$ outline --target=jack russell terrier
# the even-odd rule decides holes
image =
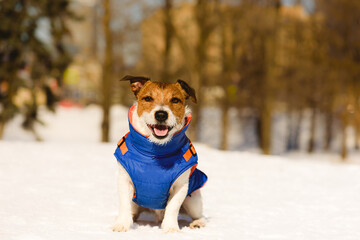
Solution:
[[[113,227],[113,231],[124,232],[128,231],[141,212],[147,209],[154,210],[156,222],[162,221],[161,227],[165,233],[179,231],[178,216],[180,209],[186,213],[193,219],[190,228],[197,228],[205,226],[205,219],[202,213],[202,200],[200,189],[207,181],[207,176],[197,168],[197,155],[194,147],[185,134],[191,119],[191,112],[184,102],[189,98],[196,103],[195,91],[185,82],[179,79],[176,84],[153,82],[145,77],[125,76],[121,81],[130,81],[130,86],[137,99],[136,103],[130,108],[128,117],[130,131],[119,142],[114,154],[119,164],[118,184],[119,200],[119,214]]]

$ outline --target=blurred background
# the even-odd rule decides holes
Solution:
[[[270,154],[327,152],[345,159],[352,154],[359,154],[360,138],[360,1],[354,0],[131,0],[0,0],[0,139],[13,141],[30,140],[45,141],[58,138],[66,134],[70,140],[78,134],[86,138],[90,132],[97,132],[92,138],[100,142],[117,141],[127,130],[126,112],[135,99],[127,84],[118,80],[126,74],[149,76],[153,81],[174,82],[178,79],[186,80],[196,91],[199,103],[192,105],[193,118],[189,134],[191,139],[224,150],[255,151]]]

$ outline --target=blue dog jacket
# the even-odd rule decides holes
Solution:
[[[186,125],[183,129],[173,135],[172,140],[164,145],[160,145],[150,142],[147,137],[138,132],[132,125],[131,121],[133,112],[135,106],[132,106],[129,112],[129,124],[130,132],[125,135],[119,142],[114,154],[119,163],[123,166],[128,173],[134,185],[135,191],[133,201],[142,207],[154,209],[165,209],[169,195],[169,191],[172,185],[179,176],[191,167],[191,173],[189,177],[189,182],[188,195],[200,188],[207,182],[207,176],[202,172],[196,168],[198,158],[195,149],[185,134],[192,116],[188,116]]]

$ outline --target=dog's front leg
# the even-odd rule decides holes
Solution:
[[[178,216],[180,208],[185,199],[187,195],[188,190],[189,176],[190,170],[187,170],[176,180],[170,190],[170,194],[165,211],[164,219],[161,226],[164,232],[168,233],[171,232],[176,232],[180,231],[178,223]]]
[[[119,202],[119,214],[112,228],[113,231],[121,232],[125,232],[128,231],[133,223],[132,212],[132,200],[134,193],[134,188],[132,183],[130,177],[124,168],[119,164],[118,184]]]

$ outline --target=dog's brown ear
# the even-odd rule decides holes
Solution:
[[[185,92],[186,94],[186,98],[187,100],[190,96],[191,98],[191,100],[195,103],[197,103],[196,95],[195,94],[195,90],[188,85],[185,81],[179,79],[178,81],[177,79],[177,82]]]
[[[127,75],[120,79],[120,81],[130,81],[130,86],[131,90],[135,95],[135,97],[140,90],[145,84],[146,82],[150,80],[150,78],[141,76],[133,76]]]

